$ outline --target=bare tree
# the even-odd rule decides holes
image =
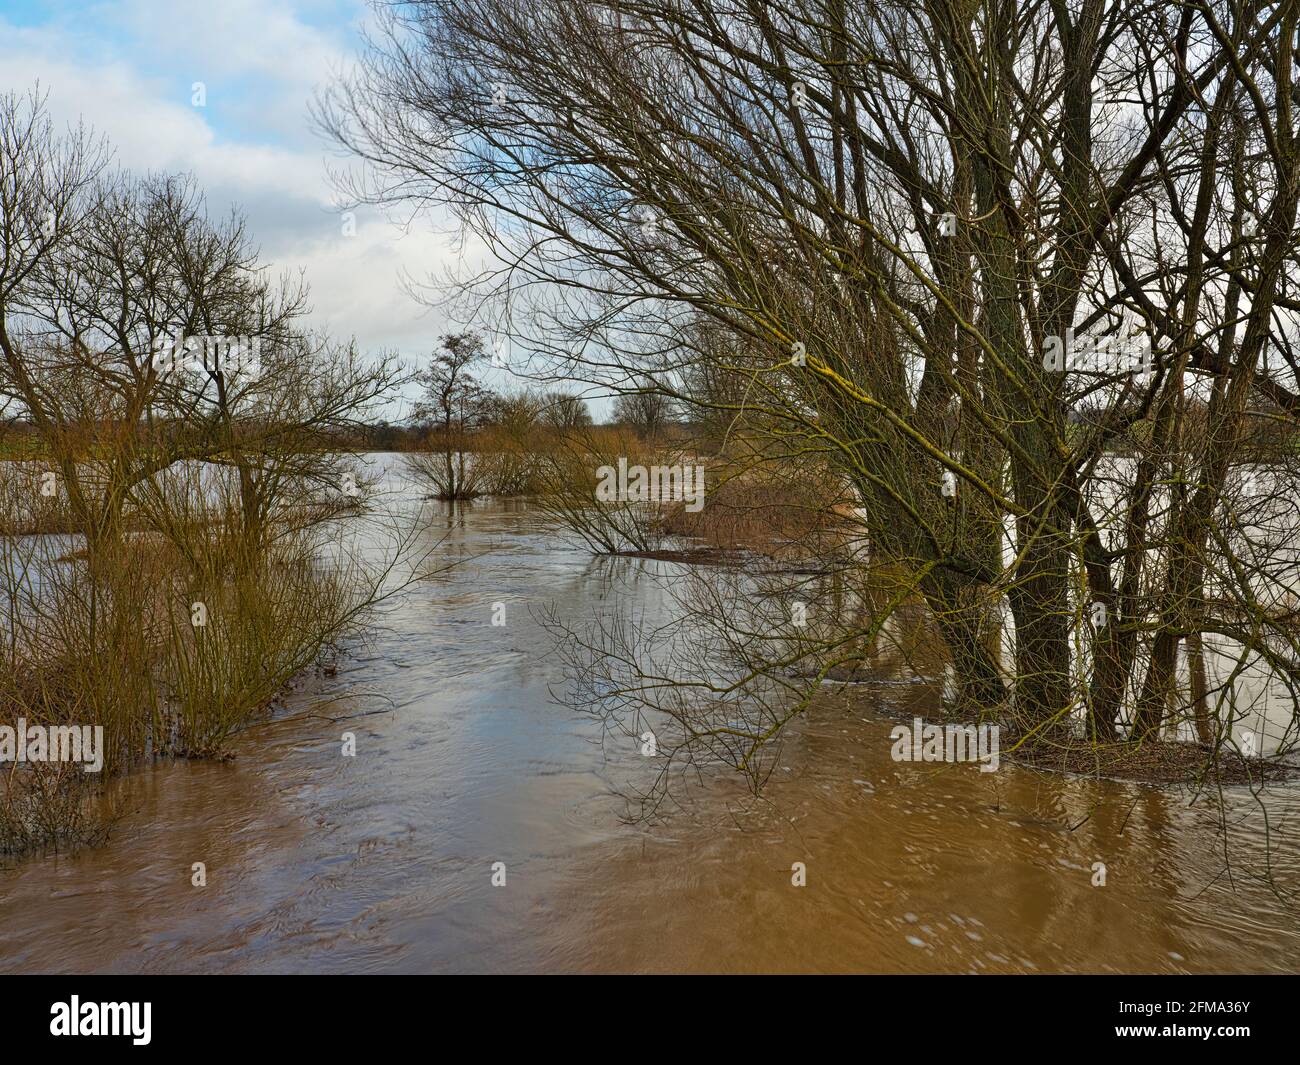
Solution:
[[[674,398],[657,391],[647,390],[620,395],[615,399],[613,415],[616,423],[630,427],[652,442],[660,438],[667,427],[676,422]]]
[[[337,343],[302,328],[306,289],[299,279],[269,279],[237,213],[214,221],[192,179],[165,174],[142,178],[107,168],[107,153],[83,130],[56,135],[39,95],[0,97],[0,406],[24,420],[25,462],[4,464],[5,504],[13,502],[11,486],[57,505],[58,529],[80,542],[59,566],[50,565],[51,543],[0,542],[0,712],[50,721],[91,720],[104,725],[111,771],[153,753],[212,755],[286,684],[355,623],[383,582],[337,542],[337,518],[364,503],[364,485],[332,445],[338,432],[368,420],[406,375],[390,355],[363,358],[352,343]],[[33,771],[5,777],[0,801],[0,847],[25,846],[79,827],[85,781]]]
[[[441,349],[434,357],[431,365],[416,376],[424,395],[415,408],[414,418],[429,422],[437,436],[443,466],[436,479],[439,498],[447,499],[466,498],[474,494],[467,472],[467,454],[470,444],[469,435],[483,424],[489,415],[491,393],[479,383],[472,371],[486,356],[482,339],[477,333],[465,333],[441,337]]]
[[[552,391],[544,394],[541,418],[546,426],[558,432],[566,432],[590,426],[593,420],[587,403],[582,397],[561,391]]]
[[[1293,433],[1300,408],[1300,364],[1294,359],[1297,169],[1294,71],[1298,5],[1219,0],[1193,7],[950,0],[856,4],[838,0],[652,0],[574,5],[545,0],[416,3],[388,13],[358,73],[320,101],[320,123],[367,166],[352,193],[375,202],[447,206],[495,253],[500,268],[462,279],[464,293],[482,299],[508,292],[533,348],[549,352],[559,373],[611,389],[708,406],[753,438],[763,461],[827,461],[856,495],[875,564],[902,571],[946,643],[968,711],[1003,713],[1032,741],[1063,741],[1081,720],[1092,743],[1155,737],[1179,715],[1178,652],[1190,634],[1264,662],[1295,717],[1292,669],[1300,653],[1291,615],[1261,602],[1290,594],[1275,572],[1243,560],[1240,537],[1263,549],[1278,533],[1240,523],[1224,535],[1229,476],[1253,397],[1268,402]],[[1188,432],[1189,399],[1208,407],[1204,433]],[[1228,736],[1234,713],[1220,700],[1215,734]],[[1120,441],[1135,455],[1118,473],[1112,455]]]

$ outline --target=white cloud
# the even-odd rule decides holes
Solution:
[[[26,91],[40,81],[52,116],[61,123],[82,121],[108,137],[120,165],[134,171],[192,171],[217,216],[237,204],[248,216],[250,233],[273,272],[303,267],[312,290],[312,324],[341,337],[355,336],[363,350],[397,349],[410,358],[424,357],[449,325],[441,314],[418,305],[398,285],[403,270],[420,277],[442,273],[456,254],[445,236],[430,230],[404,233],[375,212],[360,212],[355,237],[343,237],[325,165],[328,148],[309,133],[306,105],[316,85],[346,63],[348,42],[302,22],[285,5],[229,0],[221,4],[132,0],[113,6],[114,28],[95,35],[95,21],[61,22],[31,29],[0,25],[0,90]],[[208,107],[190,105],[190,81],[206,81]],[[243,121],[255,111],[256,124]]]

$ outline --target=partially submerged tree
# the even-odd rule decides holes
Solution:
[[[440,464],[422,466],[432,479],[439,499],[468,499],[477,494],[468,461],[471,434],[483,425],[488,415],[491,393],[479,381],[473,371],[487,357],[482,338],[476,332],[443,336],[430,365],[416,375],[423,392],[412,416],[430,426],[432,440],[441,456]]]
[[[83,132],[59,139],[43,112],[41,99],[0,97],[0,152],[6,161],[0,196],[6,228],[0,274],[0,393],[30,418],[94,557],[100,545],[120,542],[124,507],[147,505],[161,474],[182,462],[203,462],[227,471],[237,484],[242,529],[254,542],[262,539],[269,511],[292,502],[355,496],[355,478],[323,444],[329,434],[362,424],[405,376],[392,356],[362,359],[354,346],[329,341],[301,327],[308,292],[299,279],[268,280],[238,214],[214,222],[191,178],[168,176],[141,178],[107,170]],[[54,217],[51,235],[31,224]]]
[[[374,598],[382,580],[356,562],[332,522],[364,499],[365,480],[332,447],[338,434],[367,421],[405,374],[389,355],[369,359],[302,326],[307,289],[294,279],[269,280],[238,214],[214,221],[191,178],[163,175],[141,178],[107,168],[108,154],[83,129],[57,135],[39,95],[0,94],[0,406],[25,420],[23,475],[3,480],[57,502],[74,549],[43,537],[30,544],[0,542],[0,716],[104,726],[110,771],[155,753],[212,755],[293,676],[345,633]],[[0,802],[0,848],[38,842],[24,827],[50,794],[41,787],[90,786],[82,774],[48,780],[33,768],[5,780]],[[50,799],[47,842],[56,842],[63,806]],[[66,808],[79,810],[80,790]]]
[[[600,387],[709,408],[730,427],[765,438],[758,455],[829,463],[856,494],[873,564],[901,573],[946,642],[966,707],[1009,716],[1027,736],[1059,736],[1080,719],[1092,740],[1155,737],[1178,713],[1180,647],[1200,658],[1211,634],[1229,660],[1259,659],[1294,723],[1297,625],[1275,605],[1288,583],[1221,536],[1230,474],[1253,396],[1293,424],[1300,413],[1300,367],[1294,353],[1300,156],[1295,141],[1298,5],[1219,0],[1193,6],[953,0],[850,2],[843,0],[623,0],[575,5],[554,0],[435,0],[389,8],[358,73],[320,101],[321,124],[368,166],[358,197],[452,209],[503,265],[465,281],[482,298],[507,289],[533,349],[550,352],[558,372]],[[1210,733],[1232,736],[1232,667],[1220,671]],[[1108,450],[1116,440],[1141,441],[1135,461],[1117,475]],[[1186,431],[1189,400],[1209,404],[1203,435]],[[1233,535],[1259,547],[1277,532],[1237,522]],[[1204,709],[1204,684],[1188,696]]]

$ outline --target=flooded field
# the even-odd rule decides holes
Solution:
[[[937,705],[942,679],[837,685],[792,729],[761,799],[725,770],[704,774],[652,825],[626,823],[626,794],[644,784],[647,767],[636,745],[558,703],[565,680],[540,610],[577,622],[598,612],[670,610],[663,586],[675,563],[595,558],[543,530],[526,503],[488,501],[458,509],[425,503],[426,545],[453,568],[408,588],[386,604],[367,641],[341,660],[336,675],[304,678],[274,718],[239,737],[233,762],[170,762],[130,775],[117,795],[122,814],[106,846],[7,863],[0,871],[0,970],[8,972],[485,972],[505,971],[1279,972],[1300,970],[1300,914],[1284,897],[1300,887],[1300,788],[1274,789],[1263,808],[1248,792],[1227,796],[1226,813],[1177,792],[1031,772],[1004,761],[996,774],[968,765],[892,762],[890,728]],[[206,864],[207,887],[191,886],[194,862]],[[356,757],[341,756],[343,732],[355,734]],[[806,887],[793,886],[795,862],[806,869]],[[491,624],[500,603],[506,624]]]

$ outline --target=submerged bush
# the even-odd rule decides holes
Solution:
[[[113,776],[156,756],[222,757],[236,733],[263,714],[293,676],[310,667],[358,621],[377,593],[371,576],[339,550],[327,562],[323,531],[297,529],[292,513],[271,521],[253,540],[237,521],[216,520],[217,515],[231,516],[218,492],[205,518],[193,511],[191,493],[176,481],[173,494],[152,499],[153,529],[125,535],[119,543],[66,553],[66,543],[46,538],[0,540],[0,728],[99,726],[103,731],[101,771],[87,774],[79,763],[26,761],[7,766],[0,787],[0,854],[79,845],[101,838],[113,811],[104,794]]]

